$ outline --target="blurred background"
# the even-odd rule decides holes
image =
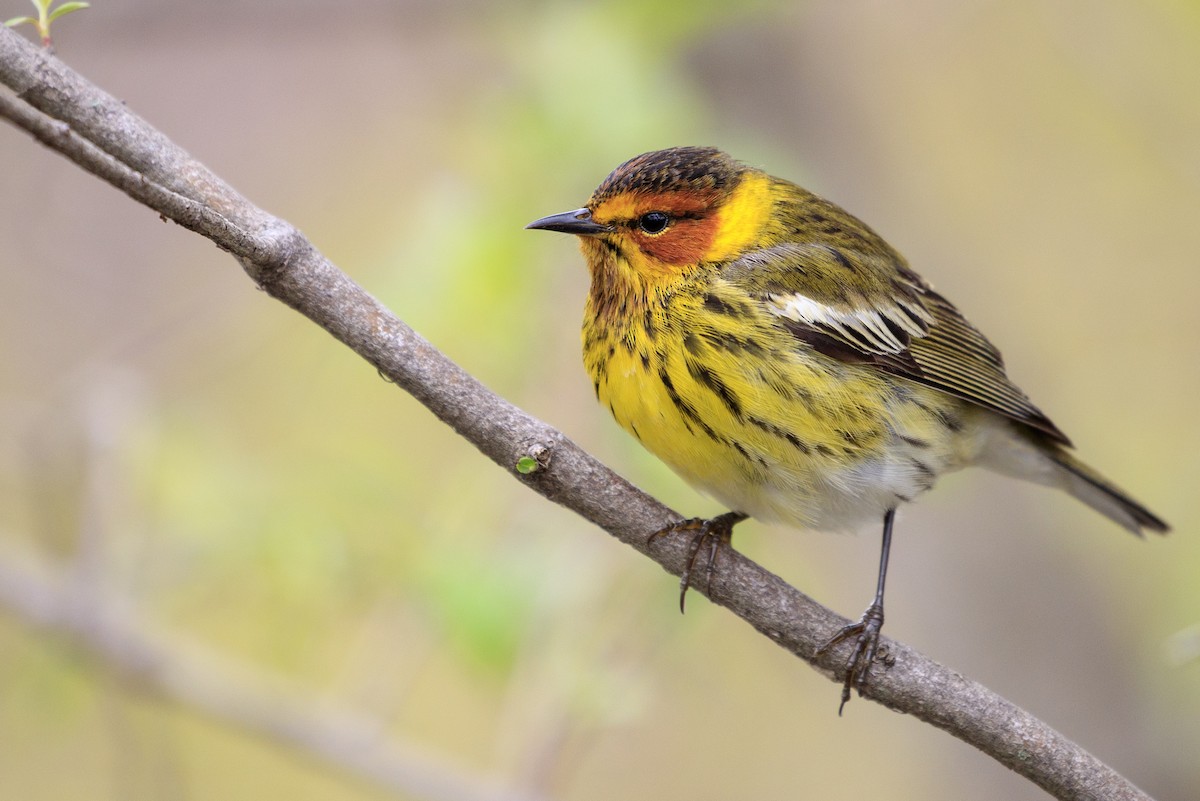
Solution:
[[[1200,793],[1200,530],[1197,342],[1200,338],[1200,5],[1186,0],[748,2],[619,0],[562,3],[98,0],[54,24],[58,55],[176,140],[256,203],[296,224],[338,265],[489,387],[558,428],[641,486],[689,516],[720,512],[639,449],[595,403],[580,362],[578,330],[587,277],[572,240],[521,230],[530,219],[575,207],[624,158],[672,144],[714,144],[835,200],[869,222],[1001,347],[1015,379],[1075,441],[1081,455],[1176,527],[1170,537],[1139,541],[1068,497],[975,470],[955,475],[901,514],[892,563],[887,632],[1029,709],[1162,800]],[[18,799],[329,799],[898,798],[1040,799],[1043,792],[942,732],[857,698],[838,719],[836,686],[698,595],[679,617],[676,580],[582,521],[519,486],[337,342],[254,287],[229,256],[139,206],[6,125],[0,132],[0,797]],[[879,540],[749,524],[738,528],[738,548],[843,615],[857,617],[872,593]],[[0,0],[0,19],[30,12],[25,0]]]

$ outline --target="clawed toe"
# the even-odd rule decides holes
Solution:
[[[691,533],[692,537],[685,566],[680,578],[680,611],[684,612],[687,591],[691,585],[692,573],[701,549],[707,546],[708,554],[705,564],[706,581],[705,586],[705,595],[710,593],[712,576],[715,570],[717,556],[722,547],[730,547],[733,526],[746,519],[747,515],[737,512],[729,512],[710,519],[694,518],[683,520],[669,525],[650,535],[649,540],[652,541],[661,536],[685,532]]]
[[[880,634],[883,622],[882,605],[872,604],[864,613],[859,622],[847,625],[841,629],[815,652],[819,657],[843,641],[854,638],[854,647],[847,661],[838,714],[841,715],[845,705],[850,700],[852,687],[861,695],[868,679],[869,670],[879,651]]]

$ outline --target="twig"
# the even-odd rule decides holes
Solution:
[[[0,115],[165,217],[207,237],[237,257],[248,274],[265,291],[300,312],[354,350],[508,472],[545,497],[566,506],[678,575],[682,569],[687,545],[678,538],[658,538],[650,545],[645,536],[679,517],[620,478],[557,431],[496,396],[424,340],[324,258],[295,228],[254,206],[124,106],[57,61],[7,31],[0,31],[0,78],[18,97],[0,95]],[[895,666],[874,671],[865,696],[950,732],[1062,799],[1147,799],[1146,795],[1101,762],[1039,720],[980,685],[891,640],[886,641]],[[846,658],[842,648],[817,659],[816,647],[845,621],[741,555],[730,553],[712,582],[710,598],[831,678]],[[522,458],[535,460],[540,468],[524,474],[514,469]]]
[[[440,801],[546,801],[542,796],[502,788],[498,782],[472,778],[469,770],[392,736],[382,722],[329,704],[313,703],[299,688],[287,689],[280,677],[266,675],[218,656],[199,645],[153,630],[129,609],[73,581],[53,578],[45,566],[7,552],[0,557],[0,603],[29,623],[66,634],[119,675],[169,699],[236,726],[297,747],[326,759],[331,764],[411,797]]]

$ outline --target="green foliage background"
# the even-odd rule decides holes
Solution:
[[[1165,643],[1200,618],[1196,313],[1200,243],[1200,6],[1183,0],[866,3],[568,2],[184,3],[113,0],[55,23],[58,54],[173,137],[257,203],[297,224],[328,256],[465,368],[685,513],[718,512],[643,453],[595,405],[579,362],[578,321],[587,278],[570,240],[521,230],[530,219],[578,206],[611,168],[630,155],[673,144],[715,144],[834,199],[871,223],[1000,345],[1015,377],[1095,464],[1176,526],[1170,538],[1140,543],[1068,498],[974,471],[951,478],[901,517],[890,588],[888,632],[1004,694],[1061,729],[1160,799],[1193,797],[1200,782],[1200,662],[1173,663]],[[0,195],[0,557],[33,553],[73,573],[81,540],[98,546],[99,588],[147,623],[261,670],[300,694],[381,719],[386,729],[472,771],[562,798],[1042,798],[1040,791],[941,733],[863,701],[836,718],[837,688],[697,596],[680,619],[673,578],[512,481],[327,335],[255,290],[229,259],[3,126]],[[66,641],[0,609],[0,797],[25,799],[373,799],[393,796],[283,747],[151,696]],[[738,548],[850,617],[870,599],[877,535],[849,538],[749,524],[739,529]]]

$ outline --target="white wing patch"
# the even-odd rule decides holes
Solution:
[[[767,310],[783,318],[792,320],[867,354],[894,356],[906,353],[911,340],[927,336],[938,319],[921,301],[929,290],[918,277],[902,269],[901,257],[883,252],[860,253],[812,243],[785,243],[747,253],[724,271],[730,280],[760,299]],[[819,300],[795,290],[808,283],[816,296],[830,300]]]
[[[921,337],[927,334],[929,325],[934,324],[934,318],[919,304],[890,304],[882,308],[847,309],[827,305],[800,294],[772,295],[767,296],[767,309],[780,316],[816,327],[826,329],[869,352],[895,354],[904,352],[908,346],[896,333],[895,328],[913,337]]]

